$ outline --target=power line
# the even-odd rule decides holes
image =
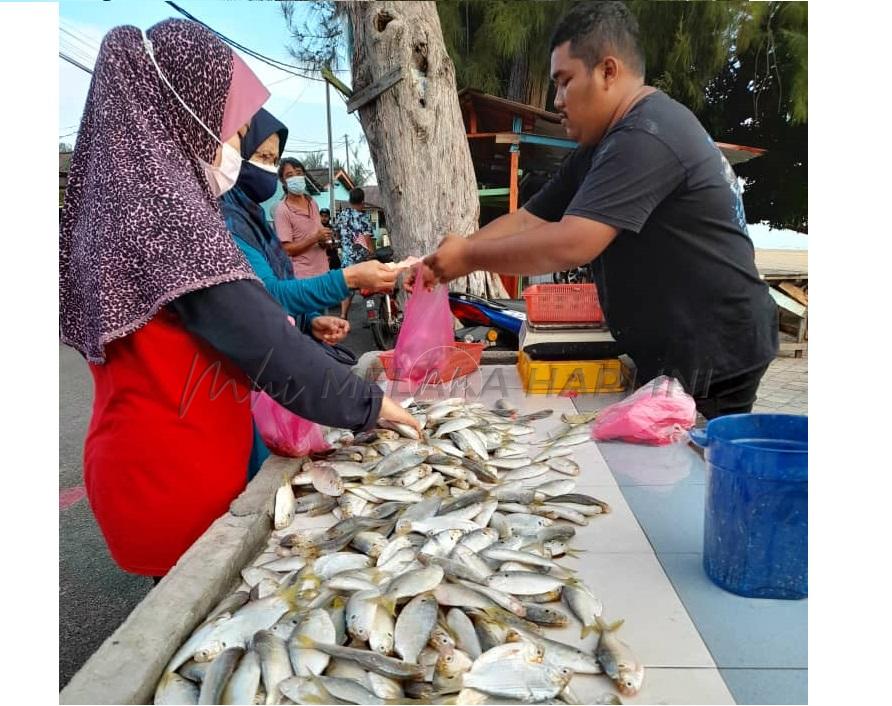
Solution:
[[[167,0],[167,4],[173,8],[188,19],[197,22],[211,31],[221,39],[232,46],[265,63],[273,67],[288,73],[310,80],[321,82],[325,82],[325,79],[312,76],[299,72],[302,70],[310,70],[302,67],[298,67],[285,63],[262,54],[239,43],[231,39],[179,6],[171,0]]]
[[[98,53],[98,47],[83,36],[64,27],[65,26],[60,26],[60,31],[67,35],[85,47],[92,52]]]
[[[59,57],[75,66],[92,75],[93,71],[81,63],[60,51],[59,53]]]

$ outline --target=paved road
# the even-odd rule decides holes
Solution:
[[[60,619],[60,688],[64,686],[86,660],[121,623],[152,587],[151,579],[122,572],[111,559],[88,503],[82,494],[82,449],[92,407],[92,382],[85,362],[73,349],[60,345]],[[362,326],[365,316],[362,299],[356,296],[349,314],[352,329],[345,344],[358,355],[374,348],[371,332]]]

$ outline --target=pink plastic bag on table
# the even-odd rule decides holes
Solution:
[[[405,314],[394,352],[394,364],[400,378],[416,384],[426,379],[430,373],[442,370],[448,361],[453,349],[454,334],[451,311],[449,307],[448,290],[445,285],[438,285],[429,292],[422,284],[421,269],[419,265],[416,269],[416,285],[408,301]]]
[[[666,445],[681,440],[696,421],[696,407],[694,399],[686,393],[678,380],[667,376],[659,376],[643,386],[629,397],[604,409],[598,414],[593,429],[593,439],[601,441],[612,440],[655,445]]]
[[[271,452],[281,456],[298,457],[329,449],[320,426],[289,411],[264,392],[252,392],[252,414],[259,433],[265,444]]]

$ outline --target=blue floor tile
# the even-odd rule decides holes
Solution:
[[[673,486],[625,486],[621,488],[625,498],[654,549],[658,553],[700,553],[703,549],[704,498],[705,486],[681,483]]]
[[[739,704],[808,704],[808,696],[807,669],[769,669],[765,670],[743,669],[721,669],[720,672],[735,700]]]
[[[718,668],[774,668],[807,669],[807,599],[795,601],[744,598],[722,590],[709,580],[702,567],[702,555],[698,553],[658,553],[658,557],[671,582],[713,656]]]

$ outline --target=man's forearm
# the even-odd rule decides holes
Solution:
[[[469,238],[475,240],[497,239],[510,236],[548,223],[522,208],[512,213],[505,214],[494,220],[473,234]]]
[[[507,237],[487,238],[475,238],[468,246],[468,256],[472,270],[496,271],[504,274],[523,275],[545,274],[564,270],[581,265],[597,257],[609,241],[601,242],[581,238],[564,224],[544,222],[544,224]]]

